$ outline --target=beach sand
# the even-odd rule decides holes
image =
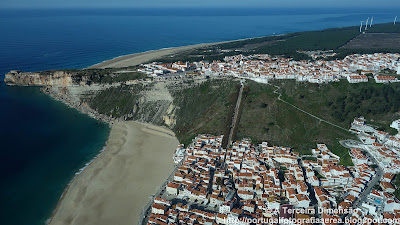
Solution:
[[[87,68],[93,69],[116,68],[120,68],[124,67],[140,65],[140,64],[149,62],[160,58],[164,56],[170,55],[189,50],[199,48],[206,47],[218,44],[227,43],[233,41],[223,41],[225,42],[206,43],[177,47],[163,49],[150,51],[139,53],[126,55],[117,57],[113,59],[102,62],[89,67]]]
[[[150,200],[149,195],[155,194],[157,190],[173,170],[174,166],[172,156],[179,143],[173,132],[167,129],[131,121],[129,122],[120,122],[113,125],[106,148],[81,174],[74,179],[61,199],[52,217],[50,224],[55,225],[64,225],[68,224],[81,225],[119,225],[138,224],[138,219],[143,209]]]

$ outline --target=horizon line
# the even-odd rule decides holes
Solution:
[[[230,7],[222,6],[31,6],[33,7],[25,6],[6,6],[4,7],[0,6],[0,10],[15,9],[122,9],[126,10],[135,9],[226,9],[254,9],[258,10],[271,9],[286,9],[290,10],[303,9],[325,9],[329,10],[336,9],[361,10],[366,9],[389,9],[400,8],[400,5],[396,6],[352,6],[348,7],[338,6],[299,6],[295,7],[279,6],[253,6],[249,7],[245,6],[228,6]]]

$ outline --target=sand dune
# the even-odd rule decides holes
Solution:
[[[121,122],[113,125],[105,151],[76,178],[70,185],[64,196],[61,200],[49,224],[60,225],[70,224],[79,225],[118,225],[137,224],[139,216],[143,208],[149,201],[149,195],[154,194],[159,187],[167,178],[173,169],[173,163],[172,156],[174,151],[179,143],[173,132],[167,129],[131,121],[133,122]]]

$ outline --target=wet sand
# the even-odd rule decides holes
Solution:
[[[173,170],[174,166],[172,156],[179,143],[172,131],[161,127],[131,121],[129,122],[120,122],[113,125],[106,148],[81,174],[74,179],[61,199],[49,224],[60,225],[72,224],[77,225],[125,225],[132,224],[136,225],[143,208],[150,200],[149,195],[155,194],[157,190]]]

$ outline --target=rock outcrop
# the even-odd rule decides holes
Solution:
[[[42,86],[41,90],[55,99],[61,101],[69,106],[74,108],[99,120],[109,123],[125,120],[134,120],[159,125],[164,125],[170,128],[176,127],[177,119],[177,111],[180,107],[174,103],[175,97],[171,93],[191,87],[205,81],[201,79],[196,81],[188,82],[171,78],[153,81],[149,79],[142,79],[122,81],[100,82],[105,76],[109,76],[107,81],[120,75],[119,73],[109,73],[105,70],[66,70],[35,72],[24,72],[13,70],[6,74],[4,81],[7,85],[26,86]],[[121,111],[120,107],[124,107],[131,104],[131,110],[127,110]],[[125,103],[123,105],[119,104],[121,102]]]
[[[70,86],[78,83],[74,82],[73,78],[74,74],[64,71],[54,71],[45,73],[35,72],[24,72],[13,70],[8,73],[5,76],[4,82],[8,85],[29,86]]]

